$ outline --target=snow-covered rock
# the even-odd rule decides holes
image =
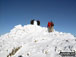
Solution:
[[[18,25],[14,27],[10,32],[5,34],[0,37],[0,57],[8,57],[6,56],[11,57],[19,57],[17,56],[22,55],[24,57],[59,57],[60,56],[59,53],[61,51],[66,51],[64,52],[68,51],[67,52],[75,50],[76,52],[76,39],[72,34],[68,33],[59,32],[54,30],[54,32],[49,33],[46,27],[43,27],[35,25],[29,25],[21,26],[23,25]],[[17,49],[17,51],[11,55],[8,55],[14,50],[16,50]],[[19,49],[16,48],[21,47]]]

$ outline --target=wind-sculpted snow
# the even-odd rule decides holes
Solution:
[[[20,47],[15,53],[12,53],[14,54],[9,56],[12,57],[18,57],[20,55],[24,57],[59,57],[60,56],[59,53],[61,51],[66,51],[64,52],[68,51],[72,51],[76,50],[76,39],[72,34],[68,33],[59,32],[54,30],[54,32],[49,33],[46,27],[43,27],[35,25],[26,25],[24,26],[19,25],[15,26],[9,33],[5,33],[7,34],[1,36],[0,39],[0,57],[7,57],[12,51],[12,50],[17,48]]]

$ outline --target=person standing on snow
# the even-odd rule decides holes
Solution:
[[[52,21],[50,23],[49,21],[47,26],[48,28],[48,32],[53,32],[54,30],[53,31],[54,23]]]

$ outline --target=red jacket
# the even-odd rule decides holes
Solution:
[[[52,22],[48,22],[48,27],[54,26],[54,23]]]

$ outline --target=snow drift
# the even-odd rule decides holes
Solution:
[[[54,32],[48,33],[48,31],[46,27],[43,27],[35,25],[29,25],[21,26],[23,25],[19,25],[15,26],[9,33],[5,33],[7,34],[1,36],[0,39],[0,57],[17,57],[21,55],[21,56],[26,57],[57,57],[61,56],[59,54],[60,51],[65,51],[69,52],[67,51],[72,51],[76,50],[76,39],[72,34],[68,33],[59,32],[54,30]]]

